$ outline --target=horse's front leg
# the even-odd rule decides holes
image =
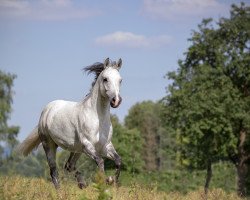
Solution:
[[[114,161],[115,163],[116,168],[115,177],[115,182],[118,183],[118,179],[120,175],[122,161],[120,156],[119,155],[116,151],[112,143],[110,142],[106,147],[106,157]],[[112,183],[113,181],[111,177],[110,176],[107,180],[108,183]]]
[[[83,148],[84,153],[86,153],[91,159],[92,157],[93,161],[94,159],[99,169],[103,174],[104,172],[104,161],[102,157],[98,155],[95,149],[95,148],[90,142],[86,141],[82,144],[84,144],[84,150]]]

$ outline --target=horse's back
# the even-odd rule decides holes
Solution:
[[[74,107],[76,104],[76,102],[73,102],[61,100],[56,100],[47,104],[45,108],[43,110],[40,118],[40,122],[47,123],[49,123],[54,119],[58,117],[60,117],[67,116]],[[62,119],[63,121],[63,118]]]
[[[42,134],[53,139],[53,141],[62,147],[71,145],[75,143],[75,126],[72,124],[75,124],[77,120],[76,119],[76,108],[77,102],[73,102],[61,100],[57,100],[51,102],[44,108],[40,118],[39,124],[39,128],[41,131],[40,135],[41,134]]]

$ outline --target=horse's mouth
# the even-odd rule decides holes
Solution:
[[[120,95],[118,100],[115,99],[117,98],[114,98],[110,101],[110,105],[112,108],[116,108],[120,106],[118,105],[120,105],[122,101],[122,97]]]

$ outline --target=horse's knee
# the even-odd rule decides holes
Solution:
[[[116,168],[120,169],[122,164],[122,160],[120,156],[118,155],[115,160],[115,162]]]
[[[65,170],[69,172],[71,172],[75,170],[75,165],[70,164],[72,163],[67,162],[64,167]]]
[[[96,163],[102,172],[103,170],[104,172],[104,162],[103,158],[99,157],[95,157],[94,159]]]
[[[58,189],[60,187],[58,177],[58,173],[56,167],[51,167],[50,169],[50,173],[52,180],[53,183],[56,189]]]
[[[118,184],[118,179],[120,175],[121,166],[122,164],[122,159],[121,158],[117,153],[115,161],[116,169],[115,178],[115,180]]]
[[[70,171],[70,166],[68,162],[66,162],[64,166],[64,170],[69,171]]]
[[[58,173],[56,167],[54,166],[55,167],[50,167],[50,173],[51,177],[57,177],[58,175]]]

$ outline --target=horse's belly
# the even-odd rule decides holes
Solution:
[[[69,145],[61,144],[59,145],[62,149],[73,152],[77,152],[82,153],[83,151],[82,145]]]
[[[53,140],[57,145],[65,150],[76,152],[82,152],[83,148],[81,143],[76,140],[75,141],[75,137],[69,137],[71,136],[64,137],[60,134],[61,135],[51,134],[50,135]]]

